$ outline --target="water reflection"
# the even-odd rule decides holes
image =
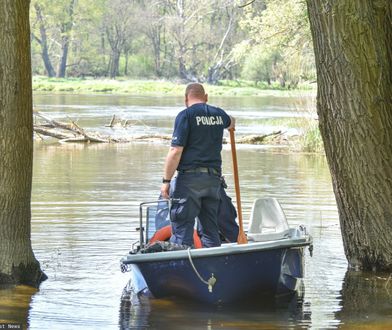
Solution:
[[[266,297],[256,303],[240,301],[236,305],[213,306],[198,304],[194,304],[188,301],[183,301],[179,299],[155,299],[144,295],[136,296],[130,292],[123,294],[121,301],[120,308],[119,329],[172,329],[180,325],[184,329],[261,329],[296,328],[300,326],[305,328],[310,325],[311,317],[311,313],[304,311],[304,291],[302,290],[294,294],[281,297]]]
[[[341,293],[341,310],[335,314],[343,326],[349,329],[392,329],[392,283],[391,274],[377,274],[369,272],[361,272],[352,270],[348,270],[345,276]]]
[[[29,320],[31,330],[40,329],[119,329],[119,305],[121,304],[120,324],[125,328],[151,326],[162,330],[161,324],[167,328],[175,329],[179,327],[236,329],[243,328],[299,328],[332,329],[341,325],[338,312],[344,309],[341,291],[347,265],[343,250],[338,217],[329,174],[325,159],[322,155],[290,154],[263,146],[255,147],[238,146],[238,156],[245,227],[250,213],[252,199],[264,196],[276,197],[281,203],[290,225],[305,224],[314,238],[314,255],[312,259],[307,252],[305,262],[305,292],[303,297],[285,305],[268,302],[265,306],[205,309],[183,302],[160,300],[149,300],[138,305],[120,299],[122,290],[130,275],[120,273],[119,261],[139,236],[134,228],[138,226],[138,204],[159,194],[164,159],[168,149],[168,144],[148,143],[109,145],[64,145],[42,142],[35,144],[32,204],[32,240],[34,252],[49,278],[31,300],[20,300],[17,290],[8,292],[8,302],[0,305],[1,317],[16,320]],[[114,111],[132,116],[152,114],[152,106],[161,107],[155,121],[169,132],[173,123],[169,115],[182,107],[182,99],[168,98],[156,99],[109,96],[50,95],[34,99],[37,106],[64,117],[91,121],[91,125],[101,127],[109,121]],[[267,98],[250,98],[219,100],[215,102],[242,114],[242,118],[252,119],[247,115],[257,110],[280,111],[287,112],[293,99]],[[234,197],[230,147],[226,145],[222,153],[229,195]],[[389,298],[379,290],[374,297],[378,295],[385,305]],[[351,316],[346,313],[342,320],[348,320]],[[31,308],[27,313],[29,301]]]
[[[31,287],[25,286],[13,286],[11,287],[0,287],[0,330],[2,324],[13,323],[24,325],[23,326],[25,330],[29,324],[29,314],[30,306],[32,298],[37,291],[37,289]]]
[[[57,120],[68,122],[70,118],[78,122],[83,128],[92,129],[106,135],[117,137],[129,138],[134,135],[147,134],[170,134],[172,129],[174,119],[178,112],[184,108],[184,102],[183,97],[145,97],[125,95],[74,95],[70,94],[64,95],[34,94],[34,108]],[[268,134],[281,130],[289,134],[299,134],[293,126],[293,122],[315,116],[314,94],[305,93],[298,95],[277,92],[261,97],[223,97],[215,96],[210,98],[211,104],[219,105],[237,118],[237,129],[240,134]],[[118,120],[129,121],[133,124],[127,127],[116,126],[116,129],[105,127],[111,120],[114,114]],[[283,125],[283,122],[289,122],[290,125]]]
[[[99,326],[108,329],[116,329],[119,321],[118,311],[122,289],[130,275],[119,272],[119,259],[130,250],[132,241],[138,239],[138,233],[133,229],[138,226],[138,203],[158,195],[164,159],[168,146],[160,144],[138,144],[119,145],[55,145],[35,144],[32,226],[34,250],[50,279],[43,283],[33,303],[31,329],[76,329],[80,327],[94,329]],[[302,299],[286,305],[269,304],[255,308],[205,310],[187,303],[156,300],[138,305],[131,305],[126,301],[121,301],[121,323],[130,328],[135,324],[144,322],[160,330],[159,324],[163,322],[165,327],[174,328],[181,322],[195,328],[219,328],[222,323],[226,328],[257,327],[260,322],[265,328],[282,327],[300,327],[328,328],[337,324],[334,313],[339,309],[341,282],[344,276],[346,263],[342,248],[336,210],[325,160],[322,156],[292,155],[267,151],[261,148],[239,148],[238,153],[245,225],[249,217],[252,199],[262,196],[274,196],[281,201],[290,225],[305,224],[314,236],[314,257],[310,258],[308,252],[305,260],[306,292]],[[235,197],[229,149],[226,145],[223,151],[224,168],[229,186],[228,193]]]

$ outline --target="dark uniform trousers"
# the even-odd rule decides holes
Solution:
[[[221,245],[218,227],[218,212],[220,201],[220,191],[221,183],[220,178],[217,174],[205,172],[186,172],[184,173],[180,171],[178,175],[175,188],[172,197],[174,201],[171,208],[172,236],[170,240],[175,243],[189,246],[193,246],[193,237],[195,218],[198,217],[201,223],[203,230],[201,238],[203,247],[212,247]]]

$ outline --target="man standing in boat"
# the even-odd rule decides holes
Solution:
[[[222,162],[221,155],[223,135],[224,129],[234,128],[236,120],[221,109],[207,104],[208,98],[203,86],[197,83],[192,83],[187,86],[185,93],[185,104],[187,108],[178,114],[175,121],[171,145],[165,162],[163,182],[161,192],[163,198],[169,198],[170,182],[176,170],[178,174],[175,188],[171,197],[174,199],[171,210],[172,233],[171,242],[192,247],[195,218],[199,217],[202,228],[202,235],[201,240],[204,247],[220,246],[221,242],[219,235],[217,215],[220,201],[221,169]]]

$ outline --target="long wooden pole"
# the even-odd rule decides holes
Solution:
[[[238,168],[236,150],[235,140],[234,129],[229,129],[230,135],[230,140],[232,153],[233,167],[234,179],[237,205],[237,209],[239,224],[239,231],[238,238],[237,240],[238,244],[246,244],[249,242],[248,241],[245,234],[243,229],[242,212],[239,181]]]

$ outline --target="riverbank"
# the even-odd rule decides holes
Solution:
[[[33,76],[33,91],[38,92],[63,93],[92,94],[100,93],[105,94],[151,95],[158,96],[163,95],[172,96],[182,96],[186,85],[184,83],[166,80],[128,80],[118,79],[114,80],[108,79],[76,78],[50,78],[39,76]],[[237,81],[224,81],[219,85],[211,85],[205,84],[208,94],[212,96],[257,96],[274,95],[278,96],[293,95],[315,94],[316,85],[308,83],[300,85],[298,89],[283,89],[276,85],[257,84],[257,87],[253,82]]]

